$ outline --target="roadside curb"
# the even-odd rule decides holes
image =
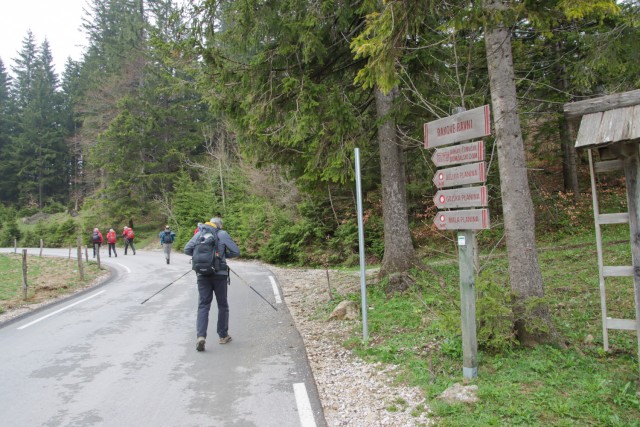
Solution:
[[[112,281],[118,276],[117,271],[114,267],[104,264],[101,266],[109,272],[103,276],[97,278],[91,283],[84,287],[69,294],[63,295],[52,300],[36,304],[34,304],[35,308],[31,308],[30,306],[26,306],[16,309],[19,313],[5,320],[0,320],[0,329],[4,328],[12,324],[20,321],[29,316],[51,308],[64,303],[72,299],[86,294],[106,285]],[[0,317],[7,315],[11,316],[11,313],[0,314]]]

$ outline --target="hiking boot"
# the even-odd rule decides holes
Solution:
[[[225,344],[231,341],[232,340],[231,336],[227,335],[228,336],[222,337],[219,340],[219,344]]]
[[[205,349],[205,338],[203,337],[199,337],[197,341],[196,350],[199,351],[204,351]]]
[[[166,261],[167,264],[170,264],[170,260],[168,258]]]

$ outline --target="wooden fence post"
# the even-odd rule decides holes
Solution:
[[[97,245],[96,253],[96,257],[98,269],[101,269],[100,254],[100,244]],[[94,247],[95,249],[95,244]]]
[[[27,270],[27,249],[23,249],[22,252],[22,280],[23,298],[26,299],[28,294]]]
[[[42,257],[43,251],[43,239],[40,239],[40,249],[39,256]]]
[[[87,263],[89,262],[88,251],[88,247],[89,246],[85,245],[85,258]]]
[[[17,238],[14,237],[14,253],[17,253]]]
[[[77,259],[80,277],[81,281],[84,281],[84,266],[82,262],[82,241],[81,236],[77,236]]]

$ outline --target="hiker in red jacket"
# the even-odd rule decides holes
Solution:
[[[117,258],[117,254],[115,246],[116,240],[116,234],[114,230],[115,229],[110,229],[107,234],[106,236],[108,245],[109,252],[109,256],[110,258],[112,249],[115,256]]]
[[[129,246],[130,246],[134,256],[136,253],[135,248],[133,242],[135,235],[133,229],[125,226],[122,235],[124,239],[124,254],[127,255],[127,250]]]
[[[93,258],[97,257],[96,256],[96,246],[97,248],[98,253],[100,248],[100,247],[103,242],[103,237],[101,233],[98,228],[94,228],[93,231],[91,239],[93,246]]]

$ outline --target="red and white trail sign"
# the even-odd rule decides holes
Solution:
[[[485,159],[485,151],[483,141],[476,141],[470,143],[455,145],[437,149],[434,152],[431,158],[436,167],[447,166],[457,164],[484,161]]]
[[[448,168],[436,171],[436,172],[432,181],[437,188],[443,188],[468,184],[481,183],[486,181],[486,169],[485,162],[479,162],[451,168]]]
[[[434,203],[439,209],[448,208],[460,208],[483,207],[487,206],[488,200],[486,186],[476,186],[474,187],[468,187],[445,190],[439,190],[433,198]]]
[[[489,105],[480,107],[424,124],[424,148],[428,149],[485,136],[490,135],[490,116]]]
[[[488,209],[470,209],[468,210],[446,211],[438,212],[434,220],[434,223],[437,228],[441,230],[455,230],[459,229],[470,230],[490,229],[489,218],[489,214]]]

